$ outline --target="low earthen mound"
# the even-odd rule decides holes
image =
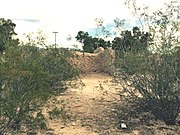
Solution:
[[[104,51],[104,48],[102,47],[97,48],[94,52],[95,53],[100,53]]]
[[[103,49],[102,47],[95,49],[94,53],[77,52],[76,51],[75,56],[72,61],[77,68],[83,73],[97,72],[100,73],[110,73],[111,71],[115,56],[115,54],[114,50],[110,48],[106,49]]]

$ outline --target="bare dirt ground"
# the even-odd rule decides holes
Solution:
[[[72,116],[71,120],[64,123],[62,120],[58,119],[49,120],[49,128],[52,129],[51,133],[58,135],[107,135],[112,134],[117,135],[117,132],[121,133],[120,132],[118,128],[118,121],[115,119],[117,118],[116,109],[112,108],[117,104],[119,99],[117,86],[116,88],[111,81],[112,79],[109,75],[105,74],[101,74],[93,73],[82,76],[82,81],[84,85],[81,89],[80,87],[76,88],[72,88],[68,89],[65,93],[62,94],[62,96],[58,96],[56,101],[50,103],[48,107],[44,112],[48,112],[48,108],[53,108],[51,107],[55,106],[60,109],[62,106],[62,101],[65,106],[65,108],[70,115]]]
[[[151,127],[145,126],[138,127],[134,129],[129,131],[119,128],[119,123],[117,113],[118,109],[117,107],[121,100],[117,92],[122,88],[112,83],[112,79],[109,75],[105,74],[92,73],[82,76],[82,82],[84,83],[84,87],[70,88],[61,95],[50,101],[43,111],[48,121],[48,131],[44,132],[40,132],[37,134],[54,135],[154,135],[152,134],[159,135],[178,135],[179,130],[174,132],[174,130],[179,128],[175,128],[164,126],[165,125]],[[56,107],[59,109],[64,109],[63,111],[64,113],[61,118],[56,118],[50,119],[47,112]]]

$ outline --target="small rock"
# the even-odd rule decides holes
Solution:
[[[37,133],[37,131],[32,131],[34,130],[30,131],[29,130],[28,135],[36,135]]]
[[[75,126],[77,124],[74,122],[72,122],[72,126]]]
[[[106,130],[105,133],[106,134],[110,134],[112,132],[110,130]]]
[[[59,127],[62,129],[66,127],[64,126]]]
[[[46,133],[48,135],[53,135],[54,133],[54,131],[52,130],[47,130]]]
[[[72,89],[69,91],[74,92],[78,92],[78,89]]]
[[[125,123],[121,123],[120,127],[121,125],[121,129],[127,129],[127,125]]]
[[[117,110],[115,109],[111,109],[112,112],[115,112]]]

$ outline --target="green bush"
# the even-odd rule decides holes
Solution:
[[[123,52],[123,55],[120,56],[120,51],[116,50],[116,58],[115,63],[116,69],[115,76],[116,80],[122,84],[123,90],[121,94],[125,98],[132,103],[137,105],[144,109],[150,111],[158,119],[162,120],[168,124],[175,124],[180,112],[180,104],[179,100],[180,92],[180,54],[179,41],[178,31],[180,30],[179,19],[179,9],[179,3],[173,1],[169,4],[166,4],[164,8],[155,12],[154,12],[152,16],[148,15],[146,12],[140,13],[142,19],[143,17],[146,25],[150,27],[148,29],[151,36],[150,38],[151,40],[147,42],[147,47],[141,49],[137,51],[135,50],[131,50],[128,52]],[[142,8],[135,7],[136,13]],[[135,6],[135,1],[129,1],[134,3],[132,4]],[[137,42],[139,47],[142,43]]]
[[[23,124],[29,129],[33,129],[38,127],[45,127],[45,122],[38,120],[41,115],[41,107],[52,95],[57,94],[65,90],[64,87],[64,82],[68,80],[75,79],[78,74],[74,66],[69,63],[68,60],[70,53],[64,50],[59,49],[55,48],[48,48],[40,50],[36,47],[32,46],[18,46],[14,47],[10,46],[12,47],[7,48],[5,54],[1,55],[0,66],[0,109],[0,134],[12,133],[19,130]],[[34,115],[37,111],[39,115],[35,116]]]
[[[127,62],[126,64],[122,63],[121,64],[122,68],[120,70],[117,78],[122,79],[124,80],[121,82],[124,89],[124,92],[128,94],[128,96],[126,95],[129,101],[136,103],[140,106],[150,110],[157,118],[162,120],[166,122],[168,124],[175,124],[175,123],[180,111],[180,104],[177,98],[180,94],[180,79],[179,67],[180,62],[179,55],[176,53],[171,55],[167,54],[162,55],[152,54],[146,55],[146,57],[141,56],[142,60],[136,55],[135,54],[133,58],[131,53],[131,56],[127,56],[125,62]],[[133,61],[134,63],[130,62],[128,61]]]

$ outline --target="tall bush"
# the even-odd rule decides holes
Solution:
[[[179,37],[180,24],[179,12],[179,3],[175,2],[170,3],[165,5],[165,10],[162,9],[155,12],[151,16],[144,12],[141,14],[141,18],[145,17],[143,21],[148,27],[149,33],[151,33],[151,39],[148,43],[148,47],[143,48],[139,51],[130,51],[124,53],[123,57],[118,57],[118,52],[116,59],[116,67],[115,77],[117,81],[121,80],[120,84],[121,83],[124,89],[123,90],[126,94],[123,93],[128,100],[137,105],[153,113],[156,118],[164,121],[168,124],[175,124],[178,116],[180,112],[180,104],[179,100],[180,92],[180,61],[179,46],[180,42]],[[140,8],[135,7],[135,10],[139,10]],[[142,44],[137,42],[139,47]]]
[[[50,47],[45,49],[40,49],[34,46],[18,46],[14,47],[12,46],[6,49],[5,54],[1,55],[0,66],[0,97],[0,134],[12,133],[20,130],[21,126],[24,126],[28,129],[36,129],[37,127],[46,128],[46,124],[42,115],[41,114],[41,106],[46,102],[48,98],[55,94],[62,92],[64,89],[64,81],[66,81],[74,78],[75,79],[78,74],[74,66],[69,63],[67,59],[69,56],[68,52],[64,51],[60,49]]]

